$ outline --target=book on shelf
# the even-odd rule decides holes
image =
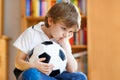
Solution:
[[[39,1],[41,0],[32,0],[32,10],[33,8],[32,12],[33,11],[32,15],[35,17],[39,17],[40,15],[39,11],[40,13],[40,2]]]
[[[36,17],[41,16],[45,16],[46,12],[56,3],[63,1],[64,0],[26,0],[26,16],[32,16]],[[85,9],[85,4],[84,0],[71,0],[71,2],[77,6],[78,6],[78,7],[81,11],[79,12],[84,11],[84,14],[86,10]],[[83,6],[83,4],[84,4],[84,5]]]
[[[71,45],[74,45],[74,36],[70,38],[69,41]]]
[[[82,29],[77,32],[74,32],[74,34],[72,38],[69,39],[71,40],[69,40],[71,45],[86,45],[87,43],[87,30],[86,29]]]
[[[46,12],[47,14],[48,9],[50,9],[50,7],[54,5],[57,1],[55,0],[26,0],[26,16],[35,16],[33,17],[45,16]]]
[[[71,0],[71,2],[77,6],[78,6],[78,4],[79,0]]]
[[[86,15],[86,4],[87,0],[79,0],[78,3],[78,5],[81,11],[81,14]]]
[[[47,7],[48,9],[47,5],[48,7],[48,2],[45,0],[40,0],[40,16],[45,16],[46,12],[47,14]]]
[[[26,16],[30,16],[31,14],[31,0],[26,0]]]

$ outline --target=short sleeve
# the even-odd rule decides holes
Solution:
[[[29,28],[21,34],[18,38],[13,44],[14,46],[27,54],[30,50],[30,46],[32,45],[32,42],[34,38],[34,31],[31,27]]]

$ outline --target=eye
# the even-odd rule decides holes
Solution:
[[[61,30],[66,30],[66,28],[64,27],[60,27],[63,29]]]
[[[69,33],[73,33],[73,31],[69,31]]]

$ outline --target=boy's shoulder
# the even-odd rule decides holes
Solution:
[[[41,26],[44,25],[44,22],[39,22],[39,23],[31,26],[26,30],[28,31],[32,31],[30,30],[34,31],[37,31],[42,32]]]

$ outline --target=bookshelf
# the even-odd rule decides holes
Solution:
[[[105,0],[88,0],[87,5],[87,19],[88,28],[87,26],[88,32],[88,67],[88,74],[89,80],[120,80],[120,45],[120,4],[119,6],[120,0],[113,0],[109,1]]]
[[[0,37],[2,35],[3,31],[3,11],[2,13],[3,7],[3,0],[1,0],[0,3]]]
[[[8,80],[8,44],[9,38],[3,35],[3,27],[4,29],[3,24],[3,20],[4,22],[3,17],[3,8],[4,10],[3,6],[4,0],[0,0],[0,80]]]
[[[32,1],[30,2],[27,0],[20,0],[22,1],[22,5],[21,8],[22,6],[21,11],[21,32],[22,32],[27,28],[30,26],[31,26],[38,23],[38,22],[43,21],[44,21],[44,15],[38,15],[40,16],[36,15],[38,16],[32,15],[34,14],[33,11],[35,10],[31,10],[27,9],[32,13],[27,14],[25,14],[29,12],[26,12],[26,8],[27,10],[26,5],[27,4],[28,5],[26,1],[28,1],[28,3],[30,3],[31,5]],[[72,44],[72,50],[73,54],[79,52],[88,50],[87,49],[87,44],[85,44],[81,43],[83,44]],[[82,29],[81,30],[85,29],[83,28],[86,27],[86,16],[84,15],[82,15],[82,23],[81,21],[82,25],[81,24]],[[54,5],[57,0],[53,0],[48,0],[47,3],[49,6],[46,7],[50,8],[50,1],[52,2],[52,5]],[[85,0],[72,0],[74,4],[75,3],[76,5],[76,2],[74,1],[83,1]],[[80,2],[79,6],[81,4]],[[45,1],[47,0],[43,0]],[[32,7],[31,9],[33,9]]]

